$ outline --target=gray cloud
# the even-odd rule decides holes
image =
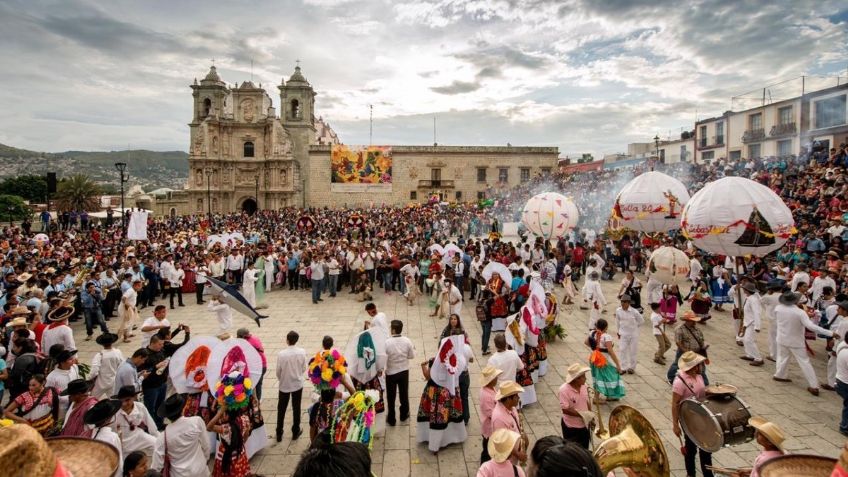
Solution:
[[[431,87],[430,89],[434,92],[447,95],[454,95],[472,92],[480,89],[481,85],[479,82],[466,82],[457,80],[448,85],[437,87]]]

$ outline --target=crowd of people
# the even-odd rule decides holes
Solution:
[[[282,440],[289,405],[291,439],[302,437],[301,412],[307,407],[309,445],[294,475],[368,475],[370,443],[383,428],[415,418],[415,438],[433,452],[467,439],[471,412],[469,364],[480,360],[481,476],[602,475],[589,450],[595,405],[624,398],[627,391],[622,375],[636,373],[640,331],[647,320],[658,345],[653,361],[668,366],[674,432],[684,440],[687,475],[696,475],[695,458],[699,454],[702,474],[710,476],[711,457],[678,426],[678,402],[690,397],[703,399],[708,380],[708,345],[699,327],[726,304],[733,313],[734,334],[748,364],[759,368],[774,360],[773,380],[786,383],[790,356],[797,360],[812,395],[835,390],[844,402],[839,431],[848,436],[848,354],[841,353],[848,328],[848,229],[845,225],[848,151],[843,147],[826,155],[654,166],[682,180],[693,192],[708,182],[729,175],[752,178],[776,191],[793,211],[798,232],[781,250],[766,257],[723,257],[700,252],[678,232],[659,237],[606,229],[615,191],[645,168],[543,176],[493,197],[490,204],[435,204],[362,210],[294,208],[246,214],[180,216],[147,221],[147,241],[127,241],[121,222],[79,225],[70,219],[39,234],[21,226],[3,228],[0,400],[13,426],[31,426],[43,436],[82,436],[110,443],[122,453],[120,475],[208,475],[207,459],[214,453],[213,475],[252,475],[249,458],[264,423],[260,409],[263,378],[269,367],[260,338],[245,328],[233,332],[233,311],[209,278],[235,286],[252,309],[263,307],[266,292],[310,291],[313,307],[329,299],[360,301],[369,319],[342,350],[327,335],[314,355],[299,347],[297,329],[288,333],[274,366],[279,388],[274,438]],[[565,319],[586,320],[589,362],[571,364],[559,393],[562,435],[541,438],[531,447],[520,409],[537,401],[535,383],[548,372],[547,350]],[[168,311],[185,305],[191,296],[218,320],[221,344],[243,339],[218,373],[197,393],[174,393],[171,359],[194,338],[188,325],[169,323]],[[538,191],[557,191],[573,197],[581,212],[581,225],[557,242],[500,240],[499,223],[514,221],[524,202]],[[433,356],[421,356],[403,332],[405,324],[378,312],[372,300],[375,293],[400,294],[409,306],[425,305],[445,324]],[[639,277],[652,250],[660,245],[675,245],[691,256],[689,284],[663,285],[647,272],[644,285]],[[762,460],[782,453],[783,432],[776,424],[754,418]],[[830,357],[826,378],[819,380],[806,353],[819,339]],[[103,349],[88,363],[78,362],[74,327]],[[409,394],[410,361],[418,358],[426,384],[416,406]],[[482,330],[480,353],[472,349],[463,317],[476,316]],[[261,356],[261,375],[252,380],[243,356],[256,352]],[[304,377],[314,384],[314,402],[303,406]],[[756,332],[768,327],[768,353],[759,352]],[[620,281],[617,296],[605,296],[601,281]],[[576,304],[582,311],[563,317],[559,304]],[[119,347],[138,344],[131,354]],[[620,304],[608,315],[605,305]],[[670,364],[665,354],[676,347]]]

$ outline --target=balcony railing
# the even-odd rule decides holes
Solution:
[[[765,129],[759,128],[761,129],[751,129],[745,131],[742,137],[742,143],[758,142],[766,139]]]
[[[769,136],[773,137],[780,136],[789,135],[793,135],[797,133],[797,128],[795,122],[788,122],[790,123],[779,124],[772,127],[770,131]]]
[[[418,180],[418,189],[427,188],[435,188],[450,189],[454,188],[454,180]]]
[[[722,134],[721,136],[713,136],[709,138],[705,137],[699,138],[697,146],[698,150],[703,150],[715,148],[724,146],[725,138]]]

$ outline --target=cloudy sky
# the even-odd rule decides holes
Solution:
[[[848,8],[843,0],[794,1],[496,0],[266,0],[146,0],[87,1],[83,0],[0,0],[0,106],[0,144],[46,151],[146,148],[158,150],[187,150],[192,103],[190,82],[205,75],[213,57],[223,80],[231,84],[249,79],[263,83],[278,107],[277,84],[292,73],[297,58],[317,94],[317,110],[348,144],[368,144],[368,104],[374,105],[374,144],[432,144],[434,116],[439,144],[500,144],[558,146],[563,155],[590,152],[597,155],[624,150],[627,143],[678,134],[696,119],[754,106],[763,86],[803,75],[848,75]],[[788,81],[767,91],[776,99],[800,92],[800,81]],[[740,100],[731,97],[760,89]],[[835,85],[835,79],[821,79],[822,84]]]

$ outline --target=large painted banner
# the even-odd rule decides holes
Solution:
[[[359,146],[333,145],[331,152],[331,192],[392,192],[392,151],[390,146]]]

